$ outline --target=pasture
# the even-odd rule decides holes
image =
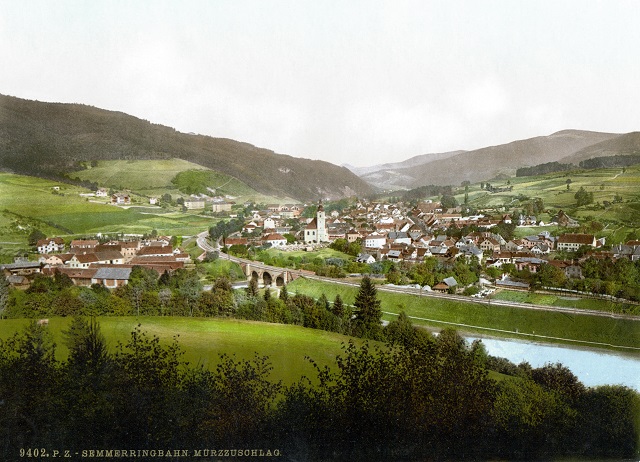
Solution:
[[[126,343],[135,327],[140,323],[142,331],[150,337],[155,335],[165,344],[170,343],[175,335],[184,353],[183,358],[192,365],[201,365],[207,368],[214,368],[218,363],[220,354],[226,354],[240,360],[251,360],[256,354],[269,356],[273,369],[271,379],[281,380],[288,385],[298,380],[303,375],[314,375],[314,369],[305,356],[312,358],[322,367],[334,365],[335,356],[341,353],[342,344],[348,342],[349,337],[333,333],[296,326],[217,318],[145,317],[99,317],[100,328],[106,339],[110,351],[115,351],[118,343]],[[60,360],[65,360],[69,350],[64,346],[64,333],[70,322],[71,318],[51,318],[47,326],[57,346],[56,357]],[[15,320],[0,320],[0,339],[5,339],[23,328],[30,321],[23,319]]]

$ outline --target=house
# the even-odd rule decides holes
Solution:
[[[173,256],[174,254],[172,246],[168,245],[151,245],[142,248],[137,252],[137,257],[148,257],[169,256]]]
[[[98,188],[98,189],[95,194],[96,197],[107,197],[108,195],[108,190],[105,188]]]
[[[189,210],[204,209],[205,207],[205,200],[201,198],[195,198],[191,197],[191,198],[184,199],[184,207]]]
[[[70,249],[72,253],[77,253],[85,251],[90,251],[94,249],[100,243],[96,240],[72,240],[70,244]]]
[[[557,250],[573,251],[577,251],[580,247],[587,246],[594,248],[596,247],[597,243],[595,236],[591,234],[576,234],[568,233],[558,237],[557,242]]]
[[[387,240],[386,235],[375,232],[368,235],[364,238],[364,248],[382,248],[386,244]]]
[[[111,204],[118,205],[127,205],[131,203],[131,199],[128,193],[116,193],[111,196]]]
[[[488,253],[499,252],[501,247],[499,242],[495,239],[491,238],[486,238],[482,240],[481,240],[478,246],[482,251]]]
[[[412,242],[412,238],[405,232],[397,232],[393,231],[389,233],[388,232],[387,238],[396,244],[405,244],[410,245]]]
[[[73,256],[73,254],[60,254],[52,255],[44,254],[38,259],[42,264],[50,266],[61,266],[67,263]]]
[[[449,292],[450,289],[452,289],[457,286],[457,282],[454,277],[450,277],[446,278],[441,282],[437,284],[433,287],[433,290],[437,292],[445,293]]]
[[[212,205],[212,212],[217,213],[223,212],[227,212],[231,211],[233,203],[231,202],[222,201],[220,202],[213,202]]]
[[[79,269],[87,269],[92,264],[97,264],[99,261],[98,257],[93,253],[80,253],[74,255],[69,261],[68,259],[67,266],[70,268]]]
[[[362,263],[369,263],[367,264],[373,263],[376,261],[374,257],[369,254],[365,253],[360,253],[356,259],[357,262]]]
[[[269,217],[265,219],[263,223],[263,229],[275,229],[276,227],[276,222],[273,217]]]
[[[264,244],[270,244],[272,248],[273,247],[281,247],[286,245],[287,243],[287,239],[281,235],[277,233],[270,233],[262,238],[263,245]]]
[[[38,253],[42,254],[46,254],[54,252],[60,252],[64,251],[65,246],[63,238],[58,237],[53,238],[43,239],[37,241],[37,247]]]
[[[150,197],[149,200],[149,204],[152,205],[156,205],[158,202],[158,198],[156,197]]]
[[[572,278],[583,279],[582,269],[578,263],[571,260],[551,260],[547,263],[563,271],[568,278]]]

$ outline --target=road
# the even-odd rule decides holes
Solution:
[[[492,299],[478,299],[460,295],[444,294],[407,287],[395,286],[377,286],[378,291],[408,294],[427,298],[478,304],[486,306],[500,306],[524,309],[545,311],[576,315],[588,315],[621,319],[640,321],[640,317],[618,313],[613,313],[595,310],[551,306]],[[310,279],[355,287],[359,287],[359,284],[341,280],[313,275],[306,271],[284,268],[271,267],[262,263],[233,256],[220,252],[220,257],[238,263],[250,264],[263,269],[271,269],[275,272],[286,270],[292,274]],[[206,252],[219,251],[217,247],[212,246],[207,240],[209,233],[205,231],[198,235],[197,242],[199,247]]]

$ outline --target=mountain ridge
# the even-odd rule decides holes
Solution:
[[[77,170],[81,163],[95,160],[136,159],[157,159],[180,158],[235,177],[257,190],[266,194],[295,198],[302,201],[370,194],[374,190],[371,186],[347,169],[324,161],[299,158],[231,139],[182,133],[170,127],[157,124],[117,111],[112,111],[75,103],[51,103],[27,100],[10,96],[0,95],[0,167],[18,173],[49,177]]]
[[[544,136],[539,136],[498,145],[491,146],[461,152],[443,159],[433,160],[410,168],[384,169],[367,173],[361,176],[376,186],[384,188],[390,183],[390,178],[395,180],[394,186],[398,189],[403,188],[410,189],[430,184],[437,185],[457,185],[465,181],[476,182],[494,179],[501,176],[514,176],[517,168],[537,165],[562,159],[588,147],[611,140],[624,135],[612,133],[570,129],[566,129]]]

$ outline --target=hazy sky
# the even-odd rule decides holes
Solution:
[[[622,133],[640,130],[640,1],[523,1],[426,1],[216,0],[198,1],[0,0],[0,93],[39,101],[76,102],[124,112],[183,131],[236,139],[294,156],[361,165],[403,160],[418,154],[485,147],[571,128]]]

